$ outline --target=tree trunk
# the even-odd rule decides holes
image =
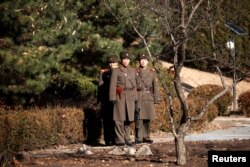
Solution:
[[[177,137],[175,137],[175,141],[176,153],[177,161],[177,165],[185,165],[186,163],[186,149],[184,141],[185,133],[184,129],[180,128]],[[185,127],[184,125],[183,128]]]

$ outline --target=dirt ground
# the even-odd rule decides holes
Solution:
[[[110,147],[102,146],[88,146],[93,154],[89,155],[82,154],[79,150],[83,145],[82,143],[64,146],[56,146],[53,148],[36,150],[29,152],[22,153],[13,160],[14,166],[25,167],[78,167],[82,166],[87,167],[115,167],[119,166],[128,167],[132,166],[135,167],[154,167],[161,166],[176,167],[176,153],[174,143],[172,139],[164,133],[156,133],[151,135],[156,142],[158,138],[164,138],[166,137],[171,140],[163,140],[166,142],[158,142],[148,145],[154,155],[143,156],[127,155],[119,155],[109,154],[109,152],[115,149],[115,146]],[[207,158],[209,150],[214,151],[231,151],[235,150],[242,151],[250,151],[250,139],[242,140],[234,139],[236,140],[218,141],[199,141],[185,142],[187,150],[187,163],[184,167],[207,167]],[[204,131],[219,129],[225,129],[239,125],[243,126],[244,120],[235,118],[229,118],[219,117],[212,122],[208,126],[204,128]],[[138,145],[135,145],[136,151],[144,145],[142,144]],[[196,133],[202,133],[201,131]]]
[[[17,165],[15,166],[30,167],[41,167],[45,166],[50,167],[77,167],[81,166],[88,167],[115,167],[120,166],[147,167],[164,166],[173,167],[177,166],[176,163],[175,151],[174,142],[170,142],[158,143],[154,143],[149,146],[153,154],[149,156],[140,156],[118,155],[110,155],[109,151],[115,148],[113,147],[100,147],[92,149],[93,155],[82,155],[76,152],[58,153],[54,152],[53,154],[38,154],[30,156],[26,156],[26,158],[21,161],[16,161]],[[230,141],[214,141],[192,142],[186,142],[187,151],[188,153],[187,158],[187,162],[186,167],[207,167],[207,158],[208,150],[239,150],[250,151],[250,140],[232,140]],[[81,145],[72,145],[67,147],[74,150],[75,149],[80,148]],[[140,147],[140,145],[137,145],[136,148]]]

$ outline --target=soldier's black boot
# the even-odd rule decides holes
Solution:
[[[143,139],[143,142],[146,143],[151,143],[149,144],[153,143],[153,140],[149,139]]]

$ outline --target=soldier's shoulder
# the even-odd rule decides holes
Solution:
[[[140,72],[140,68],[138,67],[136,68],[134,68],[135,73],[136,73],[138,76]]]
[[[138,74],[140,70],[138,69],[140,68],[131,67],[131,71],[135,73],[136,74]]]
[[[156,70],[154,68],[150,68],[149,71],[150,74],[154,76],[156,76]]]
[[[134,70],[139,71],[140,71],[140,67],[134,67]]]
[[[155,73],[155,68],[151,67],[149,69],[150,71],[154,71]]]
[[[153,68],[149,68],[149,71],[155,73],[157,71]]]

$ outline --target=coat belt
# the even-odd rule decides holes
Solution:
[[[123,88],[123,90],[128,91],[130,91],[134,89],[132,88]]]
[[[152,90],[152,88],[144,88],[142,89],[137,89],[137,91],[146,92],[151,92]]]

